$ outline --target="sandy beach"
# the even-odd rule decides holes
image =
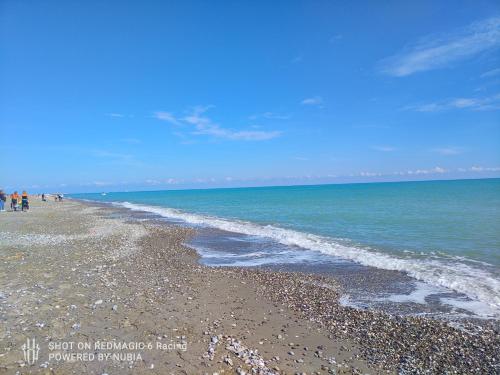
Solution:
[[[401,317],[374,311],[363,311],[341,306],[338,301],[341,292],[335,279],[312,275],[251,269],[206,267],[199,264],[196,252],[184,245],[194,230],[154,220],[135,220],[123,209],[99,206],[74,201],[44,202],[33,196],[30,212],[3,212],[0,216],[0,373],[89,374],[319,374],[434,373],[494,373],[499,370],[500,342],[497,323],[485,320],[480,329],[472,322],[453,327],[445,322],[418,317]],[[22,348],[27,339],[35,339],[39,349],[35,362],[26,358]]]

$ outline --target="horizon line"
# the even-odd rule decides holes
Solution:
[[[469,178],[443,178],[437,179],[415,180],[373,181],[351,182],[316,183],[307,184],[271,185],[247,186],[239,186],[229,187],[225,186],[217,187],[183,188],[171,188],[147,190],[136,190],[114,191],[104,191],[67,193],[62,193],[67,195],[88,194],[115,193],[132,193],[151,192],[174,191],[185,191],[208,190],[227,190],[231,189],[268,188],[293,187],[307,187],[320,186],[343,185],[377,184],[409,183],[419,183],[434,182],[453,181],[476,180],[489,180],[500,179],[500,175],[496,177],[487,177],[477,178],[473,177]],[[46,194],[55,194],[54,192]]]

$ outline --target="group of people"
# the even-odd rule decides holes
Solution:
[[[27,192],[23,191],[21,195],[15,190],[10,196],[10,207],[11,211],[19,211],[17,210],[25,211],[29,211],[29,197]],[[5,211],[5,207],[8,197],[8,195],[0,188],[0,212]],[[64,197],[63,193],[58,193],[56,194],[48,194],[53,196],[56,202],[62,202]],[[38,194],[39,198],[41,195],[41,200],[45,202],[48,200],[46,194]]]
[[[27,192],[24,190],[20,196],[16,190],[10,196],[10,201],[11,199],[10,206],[11,210],[16,211],[19,209],[22,211],[29,211],[29,197]],[[5,204],[7,200],[7,194],[2,190],[0,190],[0,211],[5,211]]]

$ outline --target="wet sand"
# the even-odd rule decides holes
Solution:
[[[183,245],[193,233],[190,229],[149,220],[130,220],[113,209],[74,202],[43,202],[33,197],[30,212],[2,212],[0,219],[0,373],[97,374],[232,374],[259,373],[263,374],[394,373],[494,373],[498,370],[500,342],[496,323],[485,324],[480,333],[465,324],[459,330],[436,320],[392,316],[378,312],[356,310],[339,305],[339,284],[332,278],[293,272],[279,272],[233,268],[213,268],[200,265],[195,251]],[[31,364],[23,357],[22,344],[34,337],[39,347],[38,360]]]

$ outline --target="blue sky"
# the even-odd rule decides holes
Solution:
[[[260,185],[457,178],[500,177],[500,3],[496,1],[343,1],[6,1],[0,1],[0,125],[2,132],[0,185],[7,189],[29,189],[33,191],[92,191]]]

